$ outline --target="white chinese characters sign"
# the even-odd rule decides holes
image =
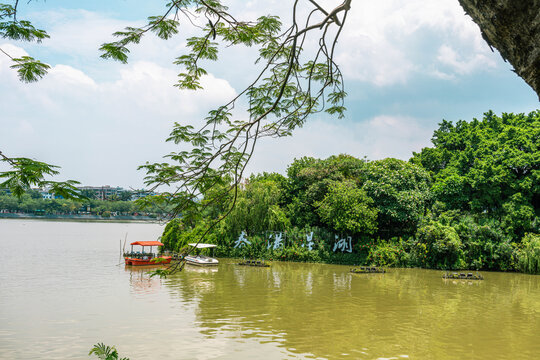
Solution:
[[[352,253],[352,237],[350,236],[345,237],[347,238],[342,238],[340,239],[338,235],[335,235],[335,239],[336,241],[333,248],[333,252],[337,252],[335,251],[339,250],[342,252],[347,252]]]
[[[248,241],[247,236],[247,235],[244,230],[242,232],[239,237],[235,242],[234,248],[237,248],[252,244]]]

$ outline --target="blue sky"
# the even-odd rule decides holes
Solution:
[[[162,156],[178,148],[164,142],[174,122],[199,124],[207,111],[229,100],[255,74],[253,50],[247,49],[224,49],[221,62],[207,66],[211,74],[204,80],[205,91],[198,93],[180,91],[172,87],[179,69],[171,63],[175,57],[183,54],[185,38],[191,36],[194,30],[187,24],[181,27],[181,35],[167,42],[150,36],[132,50],[129,64],[125,65],[99,59],[99,44],[111,40],[110,33],[131,25],[141,25],[147,16],[159,14],[165,1],[48,1],[21,2],[21,17],[27,18],[48,31],[52,38],[39,45],[0,40],[0,47],[16,55],[27,53],[51,65],[51,73],[37,84],[20,84],[9,66],[8,58],[0,57],[0,82],[1,116],[0,150],[11,156],[27,156],[62,166],[62,178],[76,179],[87,185],[108,185],[141,188],[144,174],[135,169],[146,161],[160,161]],[[325,157],[340,153],[373,159],[388,157],[408,159],[413,152],[430,145],[430,137],[440,121],[479,118],[489,109],[497,112],[528,112],[538,108],[538,98],[532,89],[511,71],[511,66],[485,44],[476,25],[466,16],[456,0],[425,0],[362,2],[355,0],[338,48],[337,60],[344,74],[348,93],[346,118],[341,120],[322,115],[315,116],[290,139],[265,139],[256,151],[249,171],[283,171],[295,157],[308,156]],[[244,1],[236,0],[227,2],[238,17],[251,19],[264,14],[279,14],[287,22],[289,1]],[[337,1],[326,1],[329,7]]]

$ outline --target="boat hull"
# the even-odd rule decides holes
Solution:
[[[168,264],[172,261],[172,257],[170,256],[162,256],[158,258],[148,259],[144,259],[125,257],[125,265],[137,266],[158,265],[163,265]],[[162,259],[164,260],[157,261],[154,259]]]
[[[219,265],[219,261],[216,259],[204,256],[186,256],[185,259],[186,263],[191,265],[200,266],[215,266]]]

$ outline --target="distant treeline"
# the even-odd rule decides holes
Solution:
[[[104,217],[119,216],[133,216],[142,215],[154,217],[166,215],[166,211],[159,207],[147,203],[144,209],[141,209],[138,203],[133,201],[105,200],[90,199],[86,200],[58,199],[43,199],[40,193],[36,191],[30,191],[19,198],[0,192],[0,212],[15,212],[39,215],[96,215]]]
[[[540,151],[540,110],[525,115],[486,113],[482,120],[451,122],[443,121],[432,137],[433,147],[423,149],[408,161],[391,158],[369,161],[346,155],[333,156],[324,160],[307,157],[295,160],[287,169],[287,176],[264,173],[250,177],[239,189],[234,210],[209,232],[204,241],[218,244],[222,256],[397,266],[413,266],[442,269],[457,269],[516,270],[534,273],[540,273]],[[209,204],[202,199],[200,209],[169,222],[161,239],[169,250],[178,250],[190,242],[198,241],[204,231],[227,211],[233,199],[231,193],[228,199],[215,204]],[[229,184],[225,178],[220,186],[226,188]]]

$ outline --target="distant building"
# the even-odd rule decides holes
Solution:
[[[108,185],[104,186],[97,186],[99,187],[91,186],[86,186],[78,187],[79,190],[84,191],[88,191],[93,193],[96,199],[104,200],[114,196],[120,196],[121,193],[128,191],[120,187],[112,187]]]
[[[132,192],[131,200],[134,201],[138,199],[143,198],[147,196],[153,196],[158,195],[158,193],[153,191],[141,190],[136,190]]]
[[[122,198],[122,193],[127,193],[131,195],[129,200],[134,201],[141,198],[148,196],[159,195],[156,192],[143,189],[141,190],[127,190],[120,187],[112,187],[107,185],[105,186],[97,186],[99,187],[91,186],[86,186],[78,187],[79,191],[92,192],[96,199],[106,200],[112,197],[118,198]],[[126,200],[126,197],[123,198]]]
[[[43,199],[55,199],[54,194],[48,193],[50,192],[42,192],[40,191],[41,194]]]
[[[83,186],[76,188],[81,192],[85,192],[87,195],[92,194],[95,199],[106,200],[112,198],[134,201],[144,197],[158,195],[159,193],[143,189],[139,190],[127,190],[121,187],[112,187],[108,185],[103,186]],[[32,191],[36,197],[38,193],[44,199],[52,200],[53,199],[63,199],[63,197],[55,194],[44,188],[33,188]],[[9,188],[0,188],[0,194],[11,195],[11,192]],[[129,198],[125,193],[130,194]],[[120,195],[124,194],[124,196]]]
[[[58,199],[63,199],[63,197],[59,195],[49,192],[49,190],[41,188],[34,188],[31,190],[33,190],[39,193],[43,199],[49,199],[47,200]]]

